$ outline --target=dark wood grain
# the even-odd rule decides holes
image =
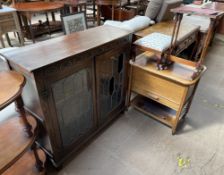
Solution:
[[[18,11],[21,12],[30,12],[34,13],[37,12],[54,11],[63,7],[64,5],[63,3],[59,2],[45,2],[42,1],[38,2],[20,2],[10,5]]]
[[[4,72],[0,72],[0,92],[0,110],[7,106],[9,104],[17,98],[21,93],[23,87],[25,83],[25,80],[23,76],[18,73],[14,71],[8,71]]]
[[[26,78],[27,82],[23,92],[23,98],[26,110],[27,110],[39,119],[42,127],[38,143],[45,151],[49,156],[55,166],[59,166],[73,153],[78,151],[104,127],[118,116],[118,114],[124,110],[125,106],[127,83],[127,74],[131,43],[131,38],[128,31],[108,26],[101,26],[92,29],[57,38],[30,46],[22,48],[17,51],[4,54],[8,60],[11,68],[23,74]],[[105,113],[102,112],[103,106],[103,99],[105,94],[109,94],[106,103],[113,99],[113,107],[108,109]],[[111,81],[110,87],[106,82]],[[102,89],[104,93],[99,93]]]
[[[28,138],[25,136],[23,131],[24,127],[23,122],[20,117],[16,116],[0,124],[0,141],[1,139],[0,146],[0,175],[3,172],[17,161],[27,150],[32,144],[34,142],[35,136]],[[37,124],[35,119],[31,116],[27,116],[29,122],[32,126],[33,130],[32,129],[33,133],[35,129]]]
[[[13,63],[18,63],[21,68],[29,72],[33,72],[35,70],[40,68],[54,63],[61,60],[84,52],[94,48],[102,46],[104,44],[123,37],[131,33],[130,32],[117,28],[109,26],[101,26],[99,27],[93,28],[85,31],[79,32],[65,36],[60,37],[32,45],[21,48],[17,50],[4,53],[5,56]]]
[[[2,174],[5,175],[15,175],[13,174],[20,175],[44,175],[45,173],[45,171],[39,172],[35,169],[34,164],[35,166],[35,161],[34,156],[32,151],[28,151],[28,152],[24,154],[22,158],[21,158],[11,167],[6,171]],[[39,156],[43,163],[46,161],[46,157],[45,153],[41,150],[40,149],[37,151]]]

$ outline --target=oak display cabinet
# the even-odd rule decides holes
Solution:
[[[131,43],[131,36],[129,32],[116,28],[108,26],[102,26],[65,36],[46,41],[3,54],[9,61],[11,68],[23,74],[27,78],[27,83],[24,89],[23,98],[26,110],[36,116],[42,124],[42,132],[38,139],[38,143],[47,154],[56,167],[61,165],[68,156],[76,152],[82,147],[95,135],[106,126],[122,112],[125,108],[125,104],[127,85],[127,78],[129,55]]]

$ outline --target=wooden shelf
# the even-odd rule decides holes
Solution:
[[[20,158],[23,156],[23,155],[33,143],[35,139],[35,131],[37,125],[36,121],[32,116],[28,115],[27,116],[28,121],[29,123],[32,127],[32,131],[34,134],[31,138],[28,138],[24,130],[24,126],[22,122],[22,120],[19,116],[14,116],[0,124],[0,174],[1,174],[11,166]]]
[[[23,76],[14,71],[5,71],[0,73],[0,90],[1,88],[0,95],[0,110],[1,110],[8,105],[17,98],[20,94],[23,86],[24,86],[25,80]]]
[[[28,151],[13,165],[7,170],[2,174],[5,175],[43,175],[45,174],[45,170],[44,170],[39,173],[35,167],[35,160],[34,155],[32,150]],[[40,149],[37,151],[40,159],[43,163],[44,164],[46,160],[46,158],[45,153],[41,150]]]
[[[175,119],[176,113],[176,111],[172,109],[157,102],[143,96],[139,95],[138,95],[132,100],[131,104],[132,106],[141,112],[145,113],[144,114],[148,115],[157,120],[170,127],[172,127],[173,123]]]

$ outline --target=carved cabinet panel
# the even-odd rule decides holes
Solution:
[[[49,116],[50,120],[46,119],[51,128],[56,128],[52,132],[51,140],[54,155],[56,159],[64,155],[64,151],[68,150],[78,144],[82,140],[89,135],[95,127],[94,104],[94,75],[93,64],[94,62],[92,57],[87,58],[83,57],[69,62],[63,67],[61,63],[57,65],[48,68],[46,71],[43,87],[47,93],[47,97],[42,104],[46,104],[46,107],[43,108],[45,113]],[[48,130],[49,134],[51,135],[51,130]],[[57,151],[61,155],[57,156]],[[42,99],[45,97],[43,95]]]

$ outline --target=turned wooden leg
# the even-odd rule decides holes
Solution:
[[[44,170],[43,163],[40,159],[38,154],[37,151],[36,143],[34,143],[31,148],[33,150],[34,156],[36,161],[35,166],[39,172],[43,171]]]
[[[19,96],[16,100],[15,102],[17,110],[20,114],[20,116],[22,119],[22,121],[25,127],[24,129],[27,134],[28,137],[32,137],[33,135],[32,131],[32,127],[28,122],[27,118],[26,117],[25,109],[24,108],[24,104],[21,96]]]

